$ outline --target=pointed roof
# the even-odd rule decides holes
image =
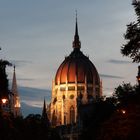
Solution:
[[[75,31],[74,39],[73,44],[73,48],[76,49],[80,49],[81,47],[81,43],[79,39],[78,30],[77,16],[77,10],[76,12],[76,18]]]
[[[17,85],[16,78],[15,69],[15,65],[14,67],[13,79],[12,84],[12,93],[14,94],[18,94]]]
[[[42,122],[46,125],[44,126],[49,127],[50,125],[50,124],[47,113],[46,104],[45,99],[44,97],[44,101],[42,113]]]
[[[46,118],[47,113],[46,106],[45,98],[44,97],[44,101],[42,113],[42,118]]]
[[[17,83],[16,79],[15,66],[14,67],[13,78],[12,85],[12,89],[11,90],[12,94],[11,99],[11,112],[13,113],[14,117],[17,117],[22,115],[20,109],[21,105],[20,104],[20,98],[18,92]]]

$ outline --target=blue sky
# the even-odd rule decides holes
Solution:
[[[123,43],[125,43],[123,36],[126,30],[126,24],[128,24],[136,19],[133,7],[131,4],[131,0],[85,0],[58,0],[0,0],[0,46],[2,47],[1,58],[6,59],[16,65],[17,80],[21,97],[21,101],[23,105],[23,114],[27,114],[32,110],[42,107],[44,96],[49,104],[52,83],[57,69],[63,60],[65,56],[69,55],[72,50],[72,44],[75,26],[75,10],[78,10],[78,20],[79,34],[81,42],[81,49],[90,59],[96,67],[103,81],[103,91],[105,95],[110,95],[117,86],[123,82],[129,82],[136,84],[137,64],[132,64],[130,59],[122,56],[120,53],[120,48]],[[12,79],[12,74],[13,70],[11,67],[7,69],[9,79]],[[28,105],[28,112],[26,109]]]

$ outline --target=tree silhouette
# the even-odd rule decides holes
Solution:
[[[121,48],[121,53],[125,56],[131,57],[130,58],[134,61],[132,62],[136,62],[139,63],[140,61],[140,1],[134,0],[133,1],[132,5],[134,6],[135,12],[137,16],[137,21],[133,22],[131,22],[131,23],[127,25],[127,30],[125,35],[124,36],[125,40],[127,41],[126,44],[124,44]]]
[[[140,124],[140,96],[138,86],[133,86],[129,83],[122,83],[124,84],[120,85],[115,89],[114,94],[118,101],[118,104],[116,105],[116,109],[112,115],[108,119],[102,123],[99,129],[99,131],[97,131],[97,139],[95,140],[139,140],[140,138],[139,134]]]
[[[13,65],[11,63],[6,60],[2,60],[1,58],[0,63],[0,98],[7,97],[8,97],[9,90],[8,89],[8,81],[6,72],[6,68],[7,64],[9,66]]]
[[[128,100],[128,97],[134,94],[136,89],[136,86],[133,86],[129,83],[124,83],[123,81],[122,85],[119,85],[116,89],[115,87],[114,96],[117,100],[117,102],[122,103],[120,102],[125,102],[125,100]]]

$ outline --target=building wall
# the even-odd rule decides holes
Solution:
[[[52,95],[50,109],[50,121],[51,121],[53,126],[65,125],[75,123],[77,122],[78,114],[78,105],[79,101],[77,100],[80,100],[80,103],[85,104],[87,104],[95,99],[100,96],[100,85],[95,85],[95,83],[89,84],[86,83],[86,79],[84,83],[73,83],[59,84],[55,85],[55,82],[53,82],[52,89]]]

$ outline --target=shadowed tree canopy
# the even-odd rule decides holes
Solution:
[[[6,60],[2,60],[1,58],[0,63],[0,97],[5,96],[8,94],[8,81],[6,72],[6,68],[7,64],[9,66],[13,65]]]
[[[130,83],[124,83],[123,81],[123,84],[118,86],[119,87],[115,88],[114,96],[120,101],[121,100],[126,97],[127,98],[129,94],[133,94],[135,91],[136,87],[131,85]]]
[[[127,30],[125,35],[124,36],[125,40],[127,41],[126,44],[124,44],[121,48],[121,53],[125,56],[126,56],[130,57],[133,61],[134,62],[139,63],[140,61],[140,1],[136,0],[133,0],[133,3],[132,4],[134,7],[137,18],[137,21],[133,22],[132,22],[128,25],[127,26]]]
[[[103,122],[100,126],[99,131],[97,131],[97,139],[93,139],[96,140],[139,140],[140,138],[139,132],[140,128],[140,96],[139,87],[135,85],[133,86],[129,83],[124,83],[115,88],[114,94],[118,101],[118,104],[116,105],[116,109],[108,119]]]

